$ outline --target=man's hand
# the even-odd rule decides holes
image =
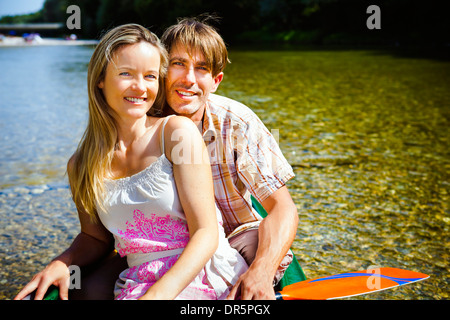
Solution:
[[[234,299],[239,298],[244,300],[251,299],[275,299],[275,295],[273,287],[273,280],[277,270],[282,260],[292,243],[295,237],[298,223],[298,217],[297,210],[287,189],[284,185],[264,200],[262,204],[268,214],[262,221],[258,230],[258,245],[254,261],[250,265],[249,269],[239,278],[237,283],[232,289],[227,299]]]
[[[231,290],[228,296],[227,295],[227,300],[241,299],[242,300],[275,300],[275,295],[273,287],[273,275],[271,275],[263,268],[259,268],[253,264],[246,272],[241,275],[236,283]]]

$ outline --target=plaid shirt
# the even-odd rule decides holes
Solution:
[[[256,211],[251,207],[251,193],[260,203],[294,176],[293,170],[281,152],[275,139],[254,112],[244,105],[236,101],[214,94],[210,94],[208,103],[205,110],[203,125],[203,135],[210,157],[214,186],[216,204],[222,213],[225,232],[229,234],[236,228],[245,223],[257,221],[262,219]]]

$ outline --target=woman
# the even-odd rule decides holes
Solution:
[[[191,120],[175,116],[164,118],[148,116],[150,108],[162,108],[164,101],[164,77],[167,64],[167,54],[156,36],[139,25],[129,24],[115,28],[104,35],[94,52],[88,69],[89,117],[88,126],[77,150],[68,163],[69,181],[81,224],[81,231],[69,249],[54,260],[19,293],[16,299],[20,299],[37,288],[35,299],[41,299],[50,284],[59,285],[61,298],[66,300],[70,265],[84,266],[92,263],[109,253],[114,239],[115,247],[121,256],[126,256],[129,267],[120,274],[114,291],[115,299],[221,299],[226,297],[230,288],[247,268],[244,260],[229,246],[220,223],[222,217],[215,206],[209,161],[200,133]]]

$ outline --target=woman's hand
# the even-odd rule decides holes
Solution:
[[[70,272],[68,266],[63,262],[59,260],[54,260],[42,271],[35,275],[31,281],[18,293],[14,300],[21,300],[35,290],[36,290],[35,300],[42,300],[50,285],[54,285],[59,287],[59,292],[61,300],[68,300],[68,292],[70,280]]]

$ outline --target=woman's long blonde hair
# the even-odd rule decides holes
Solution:
[[[107,32],[101,39],[93,53],[89,64],[87,82],[89,102],[89,117],[87,127],[75,153],[69,162],[68,169],[68,176],[74,202],[80,211],[89,214],[93,221],[96,221],[97,212],[96,205],[101,205],[101,200],[104,190],[104,179],[110,177],[111,165],[117,140],[117,131],[112,109],[108,105],[102,91],[98,85],[104,79],[107,66],[112,60],[114,53],[121,47],[145,41],[156,47],[160,53],[159,87],[158,94],[152,108],[158,110],[162,110],[165,100],[164,79],[166,74],[168,62],[167,52],[156,35],[140,25],[134,24],[126,24],[115,28]],[[158,114],[153,109],[152,114]]]

